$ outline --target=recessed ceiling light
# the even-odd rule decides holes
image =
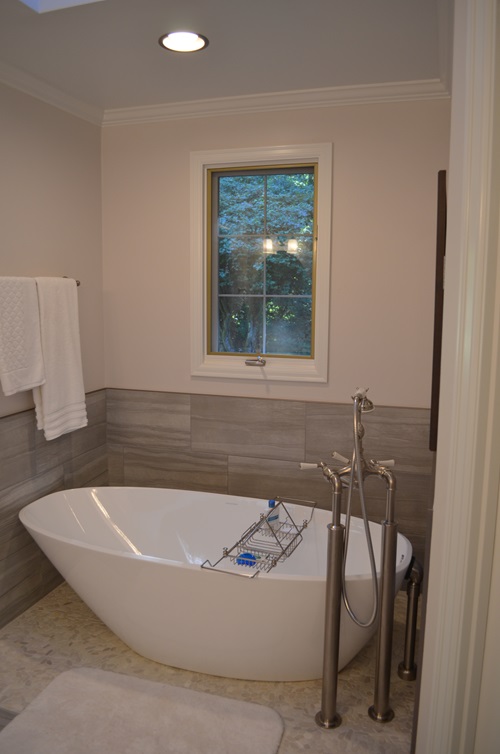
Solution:
[[[208,39],[202,35],[193,32],[183,31],[178,31],[167,34],[161,37],[159,42],[162,47],[175,52],[193,52],[201,50],[209,44]]]

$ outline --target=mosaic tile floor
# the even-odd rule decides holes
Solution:
[[[402,681],[397,674],[397,667],[403,656],[406,594],[401,591],[396,600],[391,687],[391,700],[395,713],[394,721],[385,724],[377,723],[368,718],[367,710],[373,701],[373,682],[375,662],[375,639],[339,675],[337,706],[343,720],[341,727],[330,730],[320,729],[313,720],[321,704],[321,681],[295,682],[262,682],[233,680],[186,671],[158,664],[138,655],[112,634],[67,585],[63,584],[22,615],[0,630],[0,708],[17,714],[46,687],[60,672],[75,667],[93,667],[127,674],[228,697],[267,705],[280,713],[285,723],[285,731],[278,754],[299,754],[303,752],[318,754],[410,754],[415,683]]]

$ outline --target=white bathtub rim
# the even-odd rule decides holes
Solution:
[[[57,496],[65,497],[66,493],[106,490],[116,490],[135,493],[147,490],[155,490],[159,492],[163,489],[174,489],[170,488],[124,487],[112,487],[73,488],[52,492],[24,506],[18,513],[19,520],[28,531],[38,533],[53,540],[70,544],[79,549],[94,551],[122,558],[148,562],[191,570],[203,570],[209,573],[220,573],[224,575],[249,579],[250,569],[227,573],[222,570],[203,568],[200,563],[190,563],[185,561],[141,553],[127,552],[94,544],[57,533],[50,529],[28,521],[29,509],[49,498]],[[268,572],[260,571],[255,578],[307,581],[315,583],[325,581],[326,574],[304,575],[295,572],[291,574],[279,572],[279,563]],[[406,560],[409,566],[411,559],[412,545],[405,535],[398,531],[398,535],[406,544],[405,550],[402,554],[400,561],[396,563],[396,572],[400,570],[402,562]],[[203,495],[236,497],[241,500],[255,502],[261,499],[244,496],[233,496],[222,493],[205,493],[204,491],[184,490],[179,489],[178,492],[198,492]],[[369,577],[369,573],[348,573],[348,581],[360,581]],[[382,526],[376,522],[370,522],[377,527]],[[325,543],[327,536],[327,528],[325,524]],[[380,569],[377,569],[377,577],[380,578]],[[316,509],[324,513],[329,513],[323,509]],[[212,565],[217,561],[217,556],[213,561]],[[352,518],[361,521],[357,516]],[[219,567],[224,567],[222,562]]]
[[[251,579],[247,574],[251,574],[250,568],[248,570],[225,572],[223,563],[220,564],[220,568],[203,567],[198,563],[191,563],[154,556],[129,552],[124,552],[88,543],[83,543],[79,540],[54,534],[51,530],[29,524],[25,526],[30,533],[32,531],[55,541],[70,544],[78,549],[106,554],[114,557],[140,561],[144,561],[181,569],[194,570],[201,570],[207,573]],[[325,581],[327,573],[315,576],[305,575],[298,573],[289,574],[279,573],[279,563],[268,572],[260,571],[255,575],[255,579],[277,579],[316,583]],[[348,581],[361,581],[367,578],[367,574],[348,574]],[[377,570],[377,577],[380,578],[380,570]]]

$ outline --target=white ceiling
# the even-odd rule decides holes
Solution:
[[[100,112],[123,108],[139,108],[209,99],[394,83],[439,82],[446,88],[447,41],[449,36],[448,9],[450,0],[107,0],[40,14],[18,0],[0,0],[0,79],[24,89],[37,85]],[[164,32],[188,28],[209,37],[208,49],[191,55],[171,53],[161,49],[157,41]]]

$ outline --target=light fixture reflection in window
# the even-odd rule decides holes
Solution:
[[[265,238],[263,244],[264,252],[268,254],[272,253],[276,253],[273,247],[273,242],[271,238]]]
[[[186,31],[179,31],[163,35],[159,40],[159,44],[166,49],[171,51],[184,53],[189,52],[193,52],[201,50],[207,47],[209,43],[208,39],[204,36],[197,33]]]
[[[298,250],[298,241],[295,239],[289,239],[287,245],[287,252],[291,254],[297,254]]]

